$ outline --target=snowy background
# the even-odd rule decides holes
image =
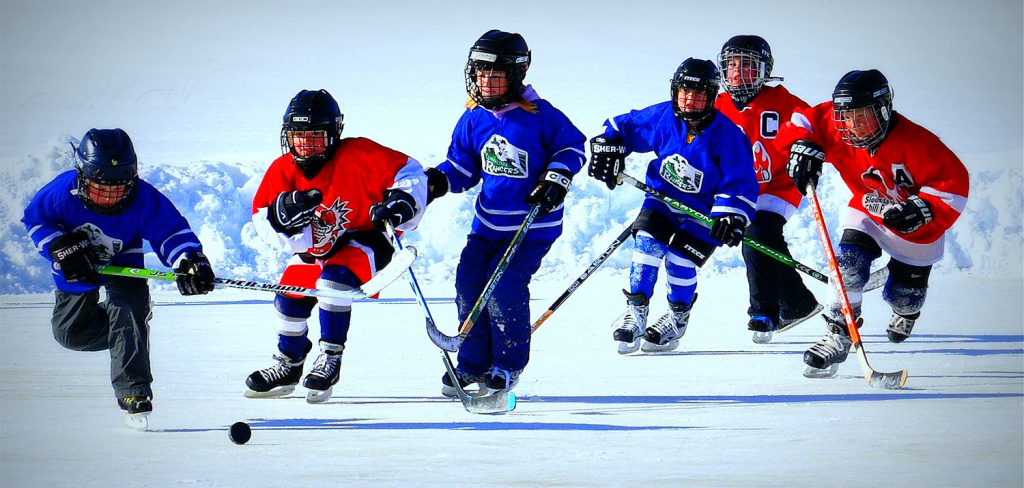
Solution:
[[[1024,366],[1022,180],[1024,169],[1024,33],[1020,1],[905,2],[829,2],[523,1],[514,5],[473,2],[2,2],[0,8],[0,317],[5,333],[0,341],[0,486],[145,484],[223,486],[272,485],[292,473],[301,479],[402,484],[470,483],[493,473],[512,484],[627,484],[844,485],[851,470],[875,483],[1020,486],[1024,480]],[[55,175],[72,167],[69,145],[91,128],[124,127],[136,144],[142,175],[178,205],[199,235],[220,276],[274,281],[285,257],[257,240],[249,222],[251,198],[265,169],[278,154],[281,117],[290,98],[301,89],[328,88],[346,116],[345,136],[366,136],[434,166],[442,160],[465,97],[462,71],[470,44],[490,27],[521,32],[535,54],[527,80],[589,136],[610,116],[665,100],[670,75],[685,57],[714,58],[725,39],[740,33],[760,33],[773,47],[776,75],[811,105],[827,99],[837,79],[850,69],[879,68],[893,84],[896,110],[939,135],[964,162],[972,176],[969,205],[947,238],[946,257],[935,268],[921,333],[903,347],[883,340],[888,313],[877,294],[868,295],[865,336],[877,369],[911,368],[911,390],[896,394],[872,391],[856,380],[856,364],[845,364],[843,381],[809,382],[799,377],[799,354],[820,335],[820,324],[803,326],[769,346],[754,348],[743,329],[747,295],[739,251],[723,248],[701,272],[701,304],[678,354],[663,358],[618,358],[606,326],[620,312],[629,244],[539,331],[516,413],[497,420],[470,416],[435,394],[441,369],[404,284],[389,289],[384,303],[359,305],[337,402],[313,408],[297,397],[279,402],[256,402],[240,397],[244,375],[268,364],[273,345],[269,325],[252,327],[270,312],[266,295],[223,292],[185,301],[159,285],[153,342],[157,410],[154,436],[123,433],[110,396],[105,355],[64,352],[48,335],[51,280],[19,221],[30,196]],[[564,234],[548,255],[533,287],[533,316],[555,299],[636,213],[643,193],[623,186],[612,193],[583,174],[568,197]],[[427,284],[436,317],[454,317],[452,277],[471,217],[472,193],[439,199],[405,242],[421,250],[414,271]],[[786,229],[795,258],[825,270],[809,209],[803,208]],[[832,229],[848,195],[831,170],[822,181],[821,197]],[[224,440],[224,427],[244,418],[257,429],[248,452]],[[855,442],[831,451],[817,436],[821,430]],[[826,460],[852,457],[855,469],[827,468]],[[650,155],[634,155],[629,172],[639,176]],[[267,478],[253,478],[246,465],[268,465]],[[129,451],[131,463],[114,461]]]

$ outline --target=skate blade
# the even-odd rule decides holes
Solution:
[[[295,389],[295,385],[290,386],[285,386],[277,387],[266,392],[259,392],[249,389],[242,393],[247,398],[273,398],[282,397],[291,394]]]
[[[818,304],[813,311],[804,317],[783,322],[777,330],[777,332],[781,333],[787,331],[808,320],[816,316],[823,311],[824,307],[820,304]]]
[[[766,332],[753,332],[752,341],[757,344],[765,344],[770,342],[773,336],[773,331],[768,331]]]
[[[144,413],[126,414],[124,420],[125,425],[130,428],[137,431],[144,431],[148,430],[148,416],[150,412],[142,412]]]
[[[633,353],[640,349],[641,345],[641,340],[639,338],[631,342],[618,342],[617,352],[621,355],[625,355]]]
[[[673,351],[677,348],[679,343],[678,339],[674,339],[664,344],[660,345],[645,340],[642,342],[641,351],[644,352],[654,353],[661,352],[668,352]]]
[[[826,368],[816,368],[809,366],[807,366],[802,375],[807,378],[831,378],[835,376],[839,368],[839,364],[834,364]]]
[[[306,396],[307,403],[313,404],[322,403],[330,399],[332,393],[333,387],[330,387],[326,390],[310,390],[307,394],[307,398]]]
[[[470,396],[478,397],[490,394],[490,390],[486,388],[483,384],[478,382],[467,385],[467,388],[471,388],[475,386],[477,388],[471,389],[463,389]],[[442,387],[441,394],[447,398],[458,399],[459,397],[458,391],[453,387],[443,385]]]

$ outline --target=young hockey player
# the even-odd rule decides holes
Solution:
[[[883,297],[893,310],[887,334],[890,341],[900,343],[909,337],[923,307],[931,268],[943,255],[945,234],[966,207],[970,177],[963,164],[935,135],[892,110],[892,90],[885,76],[876,69],[863,71],[857,70],[845,74],[836,86],[830,101],[796,113],[780,132],[775,144],[789,153],[788,170],[800,191],[816,184],[824,161],[830,161],[853,195],[841,218],[842,235],[837,252],[838,266],[859,327],[863,287],[869,275],[871,263],[885,251],[891,258],[888,263],[889,277],[883,289]],[[824,314],[828,330],[826,336],[803,355],[809,374],[832,374],[847,357],[851,343],[840,306],[836,301]]]
[[[401,231],[415,229],[425,207],[426,183],[421,165],[415,159],[364,138],[340,138],[344,120],[337,101],[325,90],[302,90],[291,100],[285,112],[281,134],[282,155],[270,165],[254,197],[252,219],[260,236],[291,254],[279,283],[309,288],[347,290],[361,286],[390,262],[394,250],[383,230],[385,220]],[[351,320],[351,299],[300,297],[278,294],[274,303],[277,312],[278,352],[275,366],[253,372],[246,380],[248,398],[273,397],[291,394],[300,379],[307,354],[312,348],[307,323],[314,307],[319,306],[320,354],[303,382],[309,403],[326,402],[339,379],[340,365]]]
[[[163,264],[185,274],[176,279],[181,295],[205,294],[213,289],[214,273],[198,239],[172,203],[153,186],[139,178],[137,158],[131,139],[123,129],[90,129],[74,149],[76,169],[62,173],[38,192],[25,210],[22,220],[39,253],[51,263],[51,271],[56,287],[52,326],[54,337],[61,346],[74,351],[110,351],[111,382],[119,406],[145,427],[145,417],[152,409],[152,380],[149,347],[150,292],[147,281],[134,278],[100,275],[96,267],[100,265],[143,267],[143,240],[147,241]],[[106,301],[100,302],[100,286],[106,288]]]
[[[614,190],[628,153],[653,151],[658,157],[647,166],[646,184],[713,218],[714,224],[710,231],[694,220],[649,195],[645,199],[634,227],[635,243],[629,290],[625,290],[627,310],[622,323],[613,333],[620,354],[632,353],[641,348],[646,352],[674,351],[685,331],[696,295],[697,269],[707,261],[716,247],[722,244],[735,246],[742,242],[743,232],[753,216],[758,193],[749,140],[733,123],[714,108],[713,104],[719,85],[719,72],[712,61],[689,58],[679,66],[670,82],[670,100],[608,119],[602,134],[591,139],[591,161],[588,173]],[[668,298],[670,310],[652,325],[646,322],[650,304],[662,260],[668,274]]]
[[[585,136],[558,110],[523,83],[532,55],[522,35],[491,29],[472,45],[464,73],[468,97],[467,108],[454,128],[446,162],[427,170],[433,199],[450,191],[460,193],[482,184],[475,206],[476,215],[458,266],[456,280],[458,320],[465,321],[532,205],[540,204],[541,210],[497,285],[490,300],[459,350],[456,374],[463,387],[477,382],[494,391],[512,390],[529,359],[530,336],[528,283],[556,238],[561,234],[564,200],[572,177],[583,167]],[[454,386],[446,374],[442,394],[455,397]]]
[[[769,44],[761,37],[754,35],[738,35],[725,42],[718,58],[723,92],[718,95],[714,106],[744,131],[752,144],[754,169],[760,188],[754,217],[746,231],[746,236],[788,255],[789,251],[783,232],[784,225],[795,213],[801,201],[801,195],[786,172],[787,155],[776,148],[773,143],[780,127],[796,111],[809,106],[781,85],[769,86],[765,82],[782,80],[770,77],[774,61]],[[768,342],[774,332],[787,330],[815,315],[823,308],[804,284],[796,270],[751,247],[744,246],[741,251],[745,262],[749,290],[748,329],[754,332],[754,342]]]

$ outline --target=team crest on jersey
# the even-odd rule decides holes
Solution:
[[[350,221],[346,216],[353,210],[347,207],[348,201],[342,202],[339,197],[329,206],[322,204],[315,212],[315,217],[312,223],[313,245],[307,252],[315,257],[325,256],[333,247],[338,238],[345,232]]]
[[[494,133],[481,150],[482,171],[488,174],[518,178],[525,178],[528,165],[528,153],[512,145],[507,139],[500,135]]]
[[[699,193],[701,188],[703,177],[703,172],[691,165],[685,158],[678,154],[674,154],[663,159],[661,165],[659,173],[668,183],[686,193]]]
[[[866,211],[872,215],[881,217],[889,208],[898,203],[904,202],[907,196],[907,192],[894,182],[890,176],[874,168],[869,168],[861,176],[862,180],[869,191],[865,193],[862,199],[862,203]]]
[[[759,184],[769,183],[772,179],[772,163],[770,155],[761,141],[756,141],[752,147],[754,164],[754,168]]]
[[[102,230],[94,224],[86,222],[73,230],[77,231],[81,231],[86,234],[90,242],[90,247],[92,252],[98,258],[99,262],[105,264],[110,262],[113,257],[123,249],[123,241],[111,237],[104,234]]]

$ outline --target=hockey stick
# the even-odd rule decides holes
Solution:
[[[833,275],[833,283],[837,293],[853,348],[858,358],[864,376],[869,385],[889,389],[899,389],[905,385],[908,375],[908,370],[886,373],[877,372],[869,364],[846,291],[822,212],[813,183],[808,183],[807,188],[807,196],[811,203],[819,234],[830,269]]]
[[[713,224],[713,220],[699,211],[695,210],[625,173],[620,173],[618,177],[620,183],[627,184],[643,191],[675,209],[686,214],[708,228]],[[753,248],[786,265],[806,274],[823,283],[829,283],[828,277],[823,273],[795,260],[790,256],[780,252],[751,238],[744,236],[743,243],[749,247]],[[888,276],[888,268],[884,267],[872,273],[864,291],[868,291],[883,286]]]
[[[487,282],[481,295],[460,328],[457,336],[449,336],[439,331],[436,327],[431,328],[428,323],[428,335],[433,343],[445,351],[454,352],[458,350],[482,312],[497,284],[526,235],[530,226],[539,213],[540,205],[535,203],[531,208]]]
[[[624,229],[608,247],[563,293],[534,323],[531,328],[531,334],[535,332],[576,290],[592,274],[629,238],[632,232],[632,223]]]
[[[311,297],[324,297],[358,299],[374,296],[397,279],[403,272],[411,266],[416,257],[416,250],[413,246],[396,253],[389,264],[372,278],[361,286],[357,288],[348,290],[314,289],[297,286],[223,278],[214,278],[214,284],[220,286],[251,290],[290,294]],[[166,281],[175,281],[180,274],[175,272],[160,271],[141,268],[136,268],[106,265],[97,267],[99,273],[104,275],[151,279]]]
[[[473,413],[505,413],[515,409],[516,399],[514,393],[504,391],[493,395],[477,396],[472,396],[464,390],[458,380],[450,357],[447,350],[439,349],[447,373],[455,388],[461,402],[467,411]],[[426,320],[428,334],[431,329],[437,330],[424,296],[419,286],[412,269],[408,268],[408,280],[415,297],[421,308]],[[386,231],[394,246],[400,253],[403,248],[398,236],[390,223],[385,223]]]

